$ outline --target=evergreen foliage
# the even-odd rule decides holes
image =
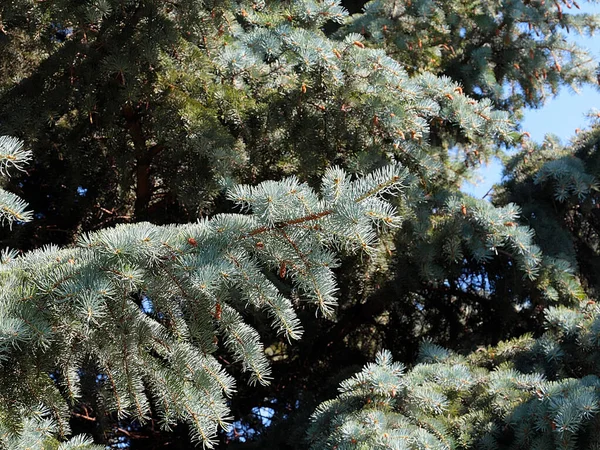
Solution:
[[[535,230],[537,241],[545,253],[556,260],[562,260],[562,265],[569,265],[576,270],[589,294],[595,297],[598,291],[598,282],[596,272],[599,225],[597,221],[598,188],[597,184],[599,146],[600,139],[597,112],[590,113],[591,129],[578,134],[569,145],[563,145],[552,135],[547,136],[541,145],[530,143],[506,163],[506,180],[496,194],[494,201],[499,203],[519,197],[526,223]]]
[[[22,142],[15,138],[4,136],[0,136],[0,176],[8,176],[11,169],[22,170],[24,165],[28,162],[31,156],[31,152],[24,150]],[[0,189],[0,223],[12,225],[14,221],[25,222],[32,220],[32,212],[26,211],[27,205],[21,198],[10,192]]]
[[[265,182],[255,187],[239,186],[230,189],[229,197],[252,214],[227,214],[183,226],[125,225],[81,236],[76,247],[63,250],[50,246],[18,258],[6,258],[2,266],[2,292],[0,296],[0,376],[3,381],[0,390],[2,427],[29,440],[30,427],[46,424],[35,440],[55,431],[60,437],[69,434],[69,408],[85,409],[81,401],[83,385],[87,389],[86,396],[94,398],[94,408],[122,417],[131,416],[142,424],[152,418],[151,402],[163,429],[169,429],[178,422],[189,422],[192,440],[211,448],[219,426],[225,429],[228,418],[227,398],[235,391],[233,380],[213,354],[221,344],[249,375],[249,383],[266,384],[270,378],[270,368],[257,332],[243,317],[251,311],[262,311],[271,319],[271,326],[288,339],[299,339],[302,330],[291,301],[280,293],[267,270],[277,270],[279,277],[291,279],[299,301],[309,302],[325,314],[331,314],[335,301],[333,295],[337,289],[332,271],[337,263],[333,253],[324,246],[336,245],[347,250],[369,250],[376,240],[372,225],[391,226],[399,222],[394,209],[381,195],[407,187],[407,171],[391,165],[353,182],[341,169],[332,168],[324,175],[321,195],[292,177],[281,182]],[[43,413],[36,409],[40,403],[45,408]],[[10,439],[3,446],[11,450]]]
[[[523,107],[538,107],[561,87],[597,83],[596,62],[568,39],[568,32],[594,33],[600,20],[595,15],[576,15],[577,3],[520,0],[483,2],[420,0],[367,2],[363,13],[349,15],[360,1],[140,0],[39,1],[15,0],[0,3],[0,132],[20,138],[0,138],[0,176],[15,175],[6,185],[30,203],[34,216],[17,196],[0,190],[6,244],[28,252],[4,251],[0,266],[0,448],[96,448],[92,442],[112,448],[147,449],[204,447],[301,449],[316,448],[594,448],[598,417],[596,328],[600,233],[598,214],[598,124],[566,146],[550,136],[542,145],[532,144],[518,128]],[[487,200],[471,198],[459,189],[481,163],[502,155],[507,145],[519,149],[507,162],[504,181]],[[374,362],[345,382],[335,400],[335,387],[382,349]]]
[[[480,3],[469,1],[421,1],[405,0],[397,1],[375,0],[366,3],[363,14],[355,14],[341,33],[360,32],[376,45],[385,48],[386,52],[404,63],[409,72],[421,73],[424,69],[447,76],[460,83],[465,91],[476,98],[482,97],[492,99],[497,108],[517,111],[524,106],[540,106],[548,95],[556,93],[562,84],[576,88],[588,83],[595,83],[597,64],[588,51],[567,40],[566,34],[572,32],[589,36],[598,29],[600,22],[596,15],[579,13],[579,4],[574,1],[502,1],[496,0]]]
[[[156,223],[187,222],[202,214],[213,213],[221,175],[249,183],[295,174],[315,183],[331,162],[362,171],[376,168],[392,155],[409,167],[420,168],[422,178],[458,184],[469,168],[497,152],[498,142],[512,140],[510,119],[485,99],[479,103],[461,94],[462,89],[454,80],[425,73],[410,78],[405,66],[388,56],[383,49],[364,48],[364,37],[353,32],[334,40],[320,30],[327,23],[344,21],[348,13],[336,2],[216,2],[100,1],[73,7],[68,0],[33,3],[21,0],[3,4],[0,11],[6,38],[0,45],[1,56],[7,61],[18,53],[20,63],[4,69],[0,86],[0,131],[22,136],[35,151],[35,176],[28,177],[25,188],[33,190],[52,185],[53,195],[33,207],[39,215],[38,246],[49,239],[67,244],[72,236],[57,235],[52,229],[95,228],[125,221],[151,220]],[[450,160],[447,148],[461,148],[459,157]],[[77,187],[87,188],[86,197],[77,196]]]
[[[417,365],[408,370],[401,364],[392,362],[392,355],[385,350],[359,373],[341,384],[339,396],[320,405],[313,415],[307,438],[311,448],[335,448],[340,449],[379,448],[500,449],[504,448],[551,449],[593,449],[598,447],[600,404],[598,370],[598,304],[584,293],[597,293],[595,267],[598,230],[595,219],[597,185],[598,126],[596,113],[592,113],[592,129],[579,134],[570,145],[562,146],[554,136],[548,136],[542,145],[529,143],[507,163],[506,180],[496,193],[494,202],[501,204],[509,199],[522,199],[523,220],[536,231],[532,239],[540,243],[547,255],[543,259],[551,270],[561,274],[563,288],[571,292],[569,306],[550,306],[544,309],[544,333],[536,337],[526,334],[490,347],[481,347],[464,357],[429,342],[421,346]],[[548,301],[559,301],[558,291],[542,282]],[[567,275],[576,271],[579,278]]]
[[[547,332],[537,338],[527,335],[461,356],[428,342],[421,347],[418,364],[410,370],[393,361],[388,351],[379,352],[375,363],[370,363],[360,372],[341,384],[339,397],[321,404],[314,413],[308,435],[309,448],[364,449],[412,449],[423,448],[446,449],[593,449],[598,447],[600,405],[598,369],[598,305],[590,300],[575,308],[551,307],[545,311]]]

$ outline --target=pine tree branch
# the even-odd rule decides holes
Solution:
[[[89,416],[90,415],[84,415],[79,413],[73,412],[71,412],[71,415],[87,421],[97,422],[97,418]]]
[[[328,209],[320,212],[311,214],[287,221],[279,222],[276,223],[271,226],[266,226],[260,227],[242,236],[243,238],[250,237],[266,232],[284,228],[288,226],[301,224],[307,222],[317,220],[327,216],[333,213],[334,209]],[[384,191],[394,185],[400,180],[400,176],[394,175],[388,180],[379,184],[354,200],[355,203],[359,203]]]
[[[287,221],[282,222],[278,222],[271,226],[266,226],[260,227],[242,236],[244,238],[256,236],[256,235],[275,230],[284,228],[288,226],[301,224],[307,222],[317,220],[327,216],[333,213],[332,209],[308,215],[298,218]]]

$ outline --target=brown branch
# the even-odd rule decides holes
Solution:
[[[291,225],[295,225],[319,219],[327,216],[333,213],[333,208],[319,212],[286,221],[278,222],[271,226],[262,226],[242,236],[242,238],[251,237],[266,232],[284,228]],[[380,184],[357,198],[354,202],[359,203],[393,185],[399,181],[400,177],[395,174],[391,179]]]
[[[250,237],[266,232],[284,228],[288,226],[293,225],[299,224],[310,221],[317,220],[333,213],[333,210],[329,209],[321,212],[312,214],[298,218],[294,219],[288,221],[278,222],[271,226],[266,226],[260,227],[242,236],[242,238]]]
[[[71,415],[88,421],[96,422],[98,420],[94,417],[92,417],[86,414],[86,415],[81,414],[73,412],[71,412]]]

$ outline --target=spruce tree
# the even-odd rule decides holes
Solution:
[[[453,420],[472,410],[482,427],[505,426],[508,412],[529,400],[509,383],[522,375],[536,387],[547,388],[539,374],[564,380],[537,365],[515,367],[504,389],[513,402],[493,412],[489,380],[477,378],[502,363],[475,358],[487,349],[531,331],[539,343],[550,314],[584,314],[559,307],[592,301],[595,291],[593,262],[595,185],[592,138],[582,137],[582,147],[535,149],[518,127],[522,106],[538,106],[561,86],[595,81],[595,63],[580,49],[564,41],[560,29],[593,33],[598,19],[569,14],[575,3],[383,1],[367,3],[364,14],[350,16],[338,1],[307,0],[286,2],[109,0],[34,2],[17,0],[0,5],[0,132],[20,136],[33,151],[33,164],[9,186],[28,200],[37,215],[18,217],[6,239],[14,248],[38,249],[19,257],[9,252],[2,270],[2,393],[4,447],[79,445],[83,431],[112,448],[161,448],[169,442],[182,448],[219,441],[233,448],[299,448],[340,445],[348,435],[336,435],[339,426],[363,427],[361,412],[391,414],[418,439],[479,447],[481,428],[435,432],[419,423],[437,421],[444,399],[469,398],[469,408],[452,403]],[[363,388],[373,374],[366,373],[345,384],[332,423],[328,404],[318,409],[306,441],[306,429],[315,406],[332,395],[336,385],[384,347],[411,368],[423,337],[452,349],[449,353],[431,343],[425,348],[440,354],[439,366],[410,369],[403,395],[381,389],[373,406]],[[509,164],[506,182],[491,203],[460,193],[459,186],[482,163],[508,146],[524,148]],[[475,392],[446,387],[418,390],[457,363],[466,368],[455,375],[477,377]],[[383,435],[372,428],[346,445],[368,447]],[[383,353],[377,365],[393,385],[400,374]],[[401,401],[414,406],[416,390],[423,400],[409,415]],[[262,408],[272,411],[270,426],[259,417]],[[544,232],[543,213],[551,218],[553,232]],[[224,433],[228,419],[241,428]],[[437,398],[442,402],[437,410],[428,407]],[[58,444],[72,432],[79,437]]]
[[[6,136],[0,136],[0,175],[5,177],[9,176],[11,171],[18,170],[23,170],[23,166],[28,162],[31,157],[31,152],[23,149],[23,144],[18,139]],[[0,223],[11,226],[15,221],[26,222],[32,220],[32,212],[26,211],[27,205],[22,199],[14,194],[3,189],[0,189]]]
[[[235,393],[234,381],[214,354],[220,346],[249,374],[249,384],[267,384],[271,374],[258,333],[243,317],[253,310],[266,314],[275,330],[289,340],[299,339],[302,330],[291,301],[280,293],[269,275],[269,268],[281,278],[291,279],[299,299],[311,303],[321,314],[330,315],[335,304],[336,286],[332,270],[338,262],[328,246],[367,251],[375,244],[373,225],[392,226],[399,221],[394,208],[380,197],[391,191],[408,188],[407,171],[393,165],[352,182],[341,169],[333,168],[325,173],[320,195],[296,179],[233,187],[227,196],[253,214],[223,214],[194,224],[160,227],[145,223],[121,226],[81,236],[76,247],[62,250],[51,246],[18,257],[7,253],[2,264],[2,293],[0,298],[1,380],[0,443],[5,449],[50,446],[55,437],[61,438],[70,434],[69,415],[89,415],[88,406],[96,415],[115,413],[118,418],[130,417],[142,424],[152,419],[166,431],[179,422],[188,422],[192,441],[212,448],[219,427],[225,428],[228,418],[227,398]],[[72,445],[88,442],[78,437]]]
[[[476,98],[490,98],[496,107],[517,112],[525,106],[540,107],[549,96],[557,93],[561,86],[569,86],[575,89],[586,84],[596,83],[597,63],[589,51],[568,40],[568,33],[592,36],[600,24],[597,15],[578,12],[580,6],[577,1],[559,0],[554,2],[538,1],[490,1],[480,4],[468,1],[397,1],[377,0],[366,3],[362,14],[355,14],[340,33],[359,32],[401,61],[410,72],[418,73],[426,70],[445,75],[460,83],[463,89]]]
[[[214,212],[220,176],[251,182],[296,174],[316,185],[325,168],[334,163],[364,171],[375,167],[391,152],[412,165],[453,165],[445,176],[457,184],[466,171],[460,162],[487,158],[496,148],[495,138],[508,141],[509,122],[487,102],[470,104],[457,83],[425,73],[411,79],[405,67],[380,49],[364,49],[363,36],[352,33],[333,40],[320,30],[325,24],[343,21],[348,14],[337,2],[224,2],[94,1],[75,6],[68,0],[34,3],[22,0],[3,4],[0,11],[4,37],[0,45],[3,61],[14,61],[0,72],[0,131],[24,138],[35,153],[35,163],[23,188],[32,192],[51,189],[51,196],[31,204],[38,214],[33,245],[46,242],[69,243],[74,228],[90,229],[122,222],[149,220],[158,223],[184,222]],[[456,163],[448,160],[446,146],[461,145],[466,153]],[[440,141],[428,139],[429,134],[444,136]],[[77,194],[79,186],[87,190],[85,197]]]
[[[551,285],[545,284],[544,332],[536,336],[530,333],[488,347],[481,346],[464,357],[428,341],[422,345],[416,366],[409,368],[395,362],[388,351],[379,352],[376,361],[340,385],[340,395],[319,405],[312,417],[306,442],[311,448],[333,448],[344,449],[377,448],[501,449],[505,448],[550,449],[598,449],[600,399],[598,392],[598,316],[596,275],[598,231],[595,215],[597,200],[597,162],[599,141],[597,113],[591,112],[591,129],[579,133],[569,145],[561,145],[556,136],[548,135],[542,144],[529,143],[507,162],[504,182],[497,188],[493,203],[500,204],[510,200],[522,204],[522,220],[535,230],[535,239],[543,250],[547,267],[562,275],[561,287],[572,293],[570,301]],[[534,306],[529,298],[522,307],[528,309]]]
[[[422,448],[445,449],[595,449],[599,446],[600,379],[598,375],[598,305],[593,301],[586,301],[575,307],[550,307],[545,311],[547,331],[537,339],[528,334],[491,347],[482,347],[472,354],[461,356],[430,343],[425,343],[420,350],[419,363],[409,370],[400,363],[394,363],[389,351],[380,352],[375,362],[341,384],[339,396],[320,405],[313,415],[306,442],[310,448],[363,449],[415,449]]]

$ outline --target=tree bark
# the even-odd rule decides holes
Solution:
[[[123,114],[126,120],[128,131],[133,143],[134,147],[136,163],[135,170],[136,192],[136,197],[134,205],[134,215],[136,220],[149,220],[148,211],[150,202],[152,197],[153,187],[151,176],[151,166],[153,158],[163,147],[156,145],[149,148],[146,143],[146,139],[143,132],[139,116],[131,105],[128,104],[123,107]]]

